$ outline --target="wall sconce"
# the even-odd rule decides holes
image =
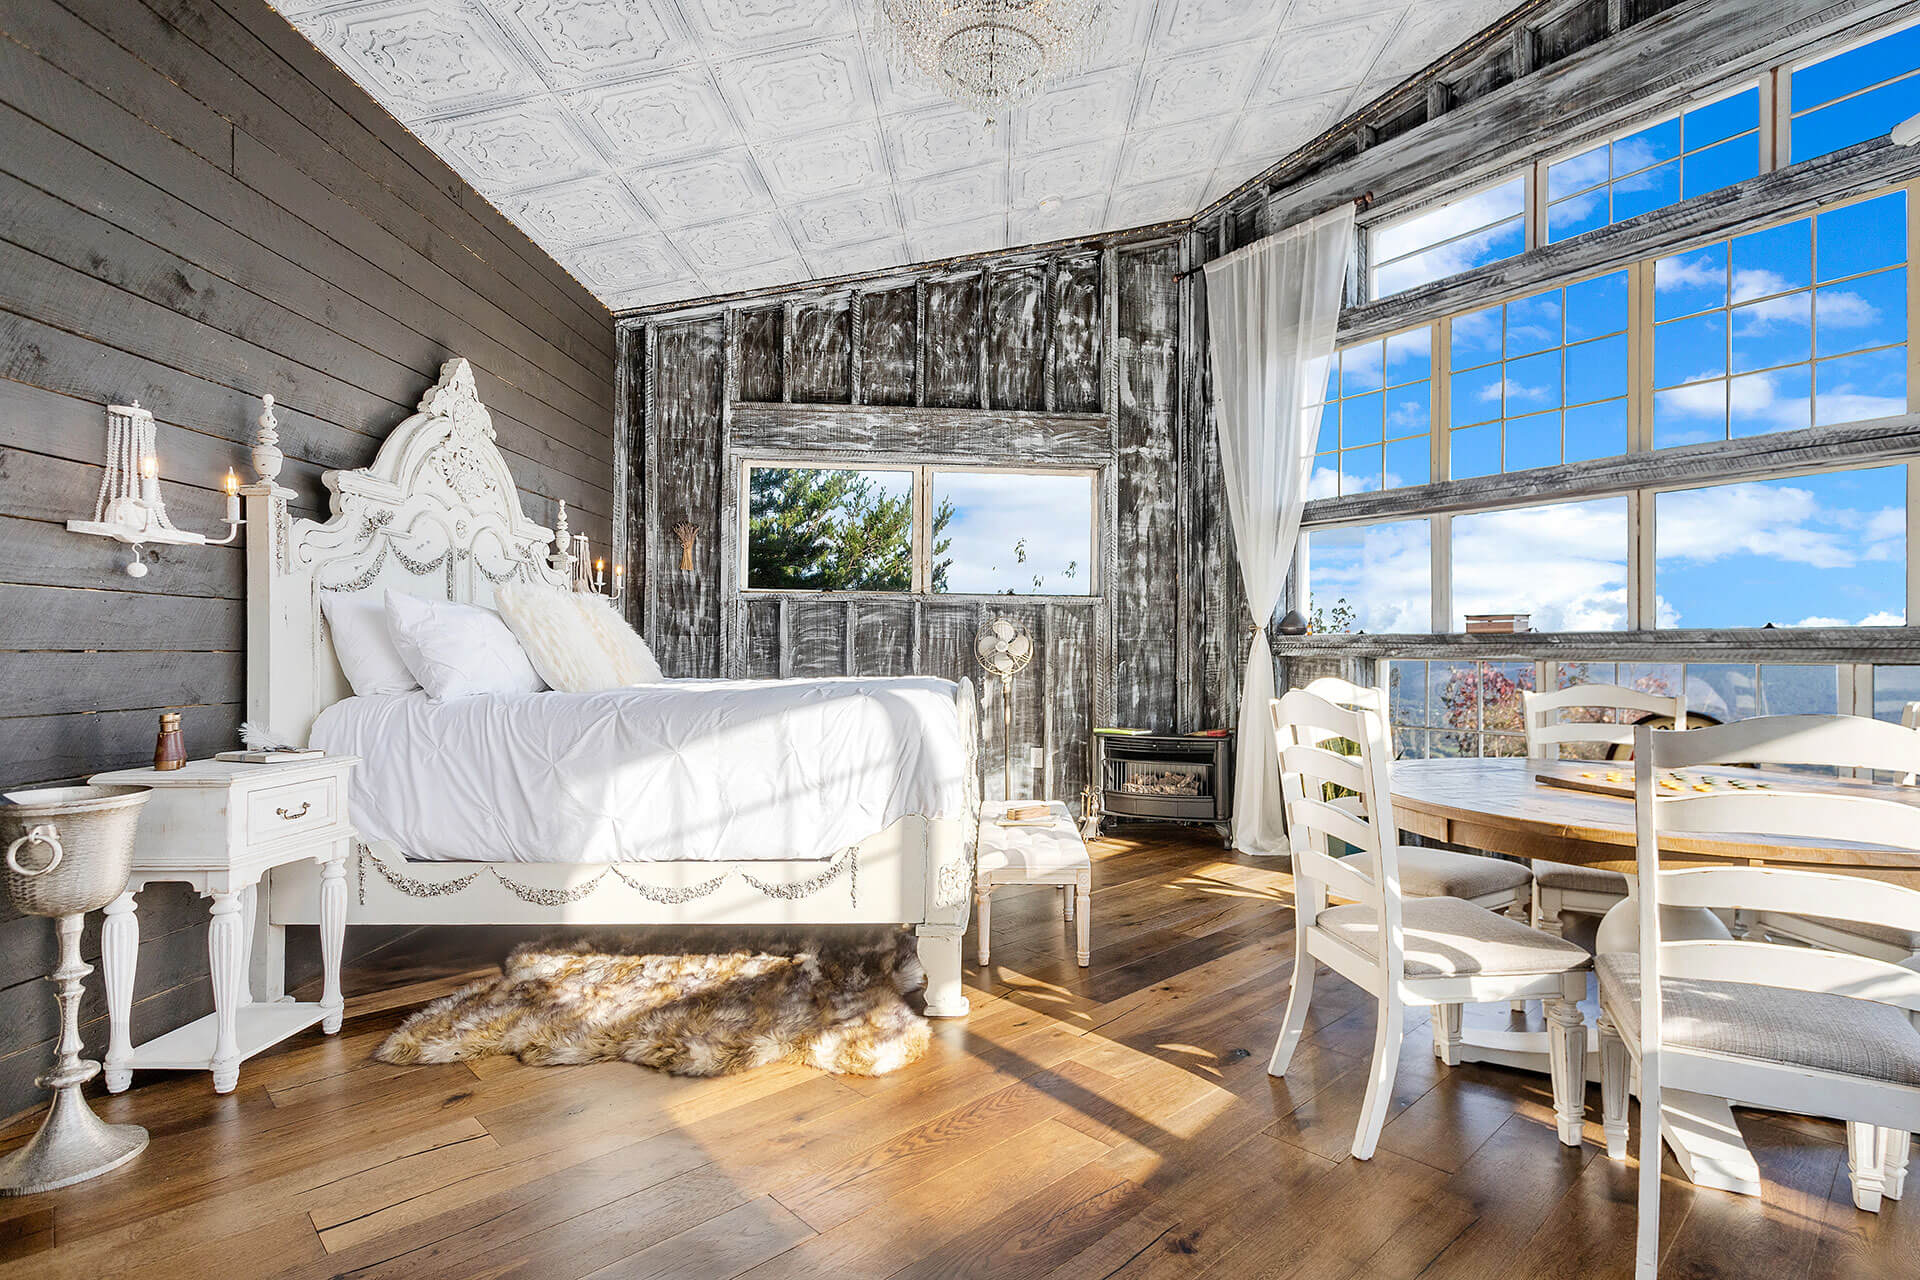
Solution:
[[[112,538],[132,546],[132,557],[125,567],[126,574],[137,579],[146,576],[149,567],[140,557],[144,544],[183,545],[226,545],[235,541],[242,526],[239,479],[230,467],[224,482],[226,536],[217,539],[175,527],[168,516],[160,490],[155,424],[152,413],[136,403],[129,405],[108,405],[108,438],[105,474],[97,497],[93,520],[68,520],[68,531]],[[271,417],[271,397],[264,397],[268,409],[262,418],[263,434]]]

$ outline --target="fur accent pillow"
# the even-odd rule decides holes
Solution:
[[[537,692],[548,688],[498,613],[481,606],[418,598],[389,590],[386,594],[387,625],[395,647],[428,695],[436,701],[475,694]]]
[[[383,593],[376,589],[353,592],[321,591],[321,607],[332,638],[335,655],[355,695],[363,697],[409,693],[421,686],[397,649],[388,629]]]
[[[662,682],[665,677],[649,645],[614,607],[606,597],[595,594],[577,595],[583,617],[612,655],[621,684],[627,686]]]
[[[621,687],[626,684],[610,650],[585,617],[579,593],[540,585],[511,584],[495,592],[500,615],[543,679],[556,691],[582,693]]]

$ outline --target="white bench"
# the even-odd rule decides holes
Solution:
[[[1090,896],[1091,866],[1089,852],[1064,801],[1047,801],[1053,819],[1049,826],[1002,826],[999,821],[1008,805],[992,801],[983,806],[976,869],[976,891],[979,964],[989,963],[990,897],[993,888],[1000,885],[1059,885],[1062,890],[1064,919],[1077,923],[1077,957],[1080,967],[1090,963]]]

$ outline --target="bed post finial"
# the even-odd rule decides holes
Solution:
[[[252,462],[261,484],[274,487],[284,462],[284,456],[278,445],[277,419],[274,412],[274,398],[270,393],[260,396],[263,408],[257,419],[257,436],[252,451]]]
[[[552,539],[555,550],[548,557],[548,566],[564,578],[571,581],[574,558],[569,549],[571,539],[569,533],[565,500],[559,500],[555,531]]]

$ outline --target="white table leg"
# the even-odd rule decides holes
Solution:
[[[237,1085],[240,1059],[236,1025],[237,1012],[243,1002],[247,969],[241,891],[214,893],[208,937],[211,982],[215,1007],[215,1041],[211,1064],[215,1092],[230,1093]]]
[[[323,966],[323,986],[320,1004],[325,1013],[322,1023],[323,1034],[338,1033],[343,1021],[344,1003],[340,982],[347,904],[345,849],[344,844],[334,857],[323,865],[320,893],[319,927]]]
[[[1077,959],[1079,967],[1088,967],[1090,963],[1090,934],[1091,914],[1090,893],[1090,872],[1082,874],[1075,889],[1078,900],[1077,915],[1070,915],[1076,922],[1077,944]]]
[[[130,1064],[133,1056],[130,1032],[130,1009],[135,980],[139,936],[135,892],[130,887],[105,908],[101,942],[103,975],[110,1020],[109,1046],[105,1058],[105,1082],[109,1092],[120,1093],[130,1087],[132,1076]]]

